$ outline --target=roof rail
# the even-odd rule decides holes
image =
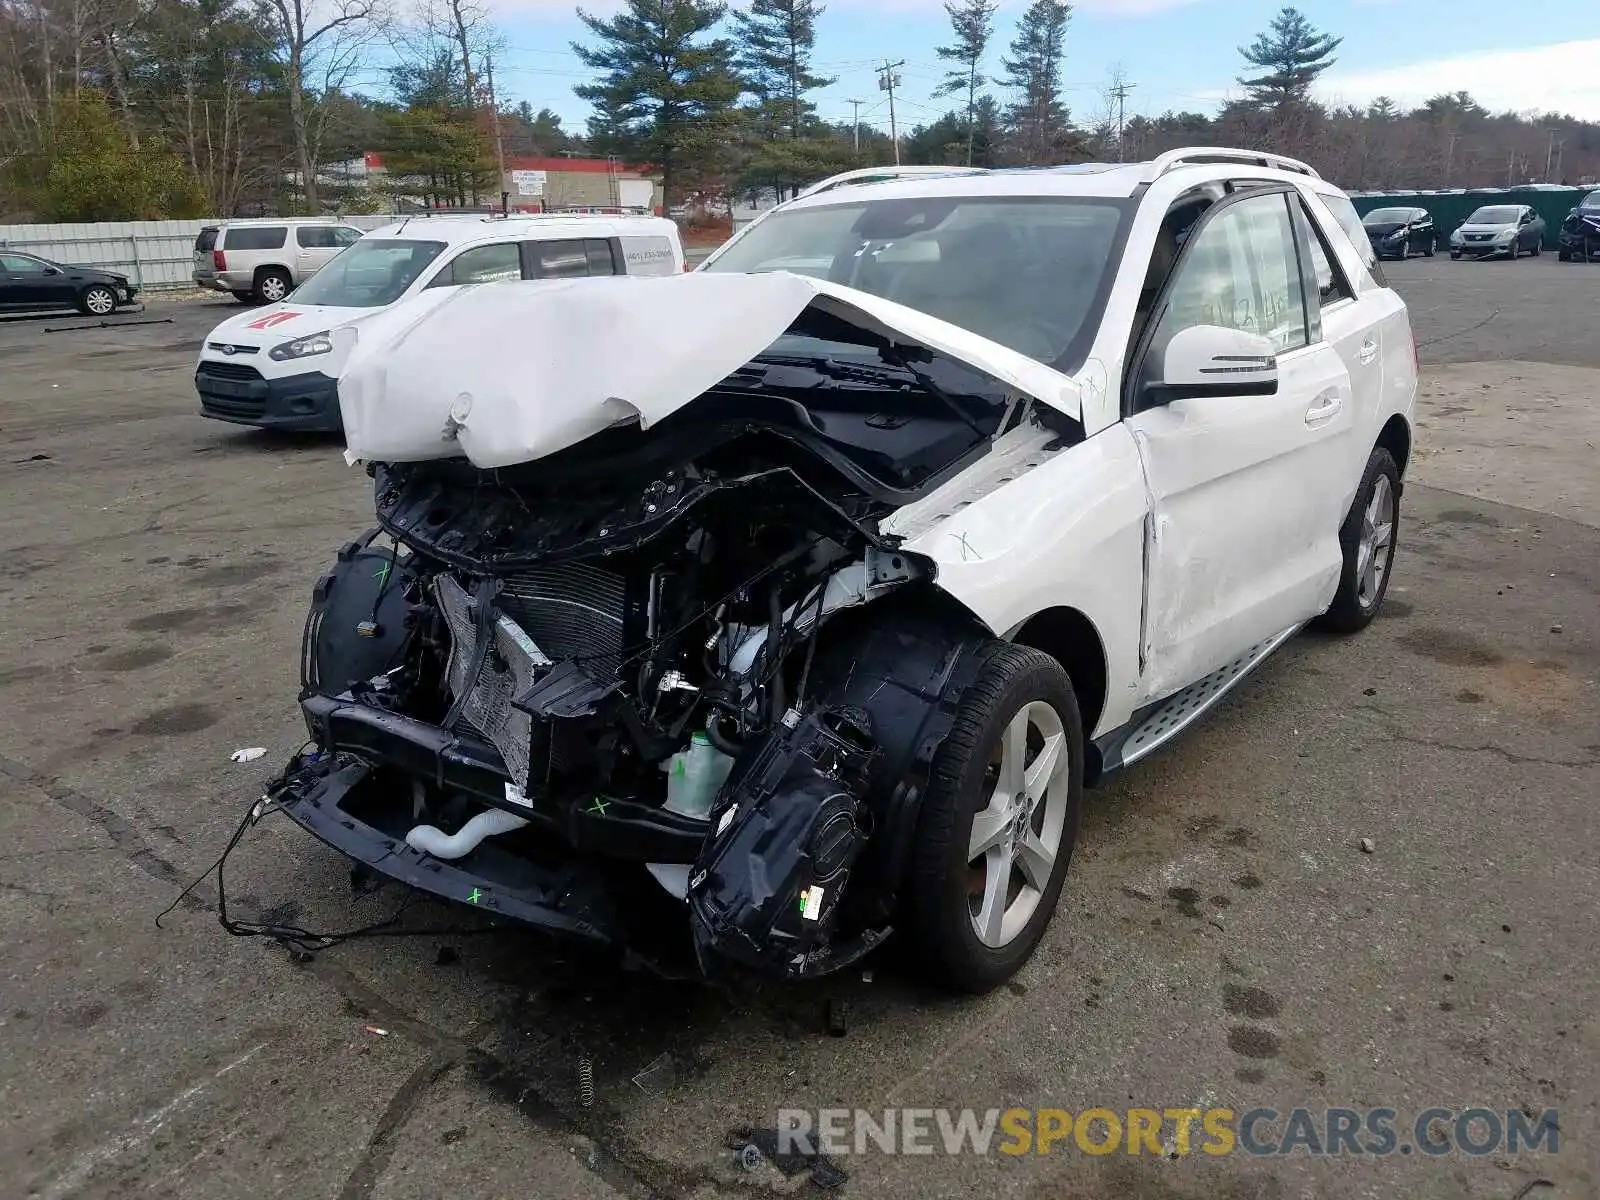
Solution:
[[[794,199],[800,199],[845,185],[887,181],[905,178],[964,175],[986,173],[986,168],[969,168],[942,166],[896,166],[856,169],[826,178],[801,190]]]
[[[1152,182],[1167,172],[1182,166],[1215,163],[1232,163],[1284,170],[1304,174],[1314,178],[1322,178],[1317,171],[1301,160],[1269,152],[1215,147],[1184,147],[1163,153],[1149,163],[1144,178],[1144,182]]]

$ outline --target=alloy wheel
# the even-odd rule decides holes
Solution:
[[[1048,886],[1061,848],[1068,810],[1070,747],[1061,716],[1050,703],[1035,700],[1018,711],[1004,729],[985,778],[986,804],[974,815],[968,850],[969,901],[972,926],[981,944],[996,949],[1006,946],[1026,928]]]
[[[104,288],[94,288],[87,293],[84,299],[85,306],[91,313],[101,316],[110,314],[115,308],[115,298],[113,294]]]
[[[289,291],[286,283],[280,276],[270,275],[263,278],[260,283],[259,290],[264,300],[270,303],[281,301]]]
[[[1381,595],[1388,570],[1393,539],[1395,506],[1393,489],[1388,475],[1380,474],[1374,479],[1372,493],[1363,515],[1357,561],[1358,599],[1362,609],[1372,609]]]

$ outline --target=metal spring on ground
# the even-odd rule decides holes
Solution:
[[[579,1059],[578,1068],[579,1098],[582,1109],[592,1108],[595,1096],[594,1075],[592,1062],[587,1056]]]

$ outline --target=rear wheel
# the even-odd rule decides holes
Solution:
[[[254,297],[260,303],[275,303],[284,299],[292,287],[292,282],[288,274],[280,268],[265,268],[256,275]]]
[[[1340,533],[1343,565],[1339,587],[1333,602],[1317,623],[1323,628],[1340,633],[1354,633],[1366,628],[1374,620],[1386,594],[1397,544],[1399,517],[1400,481],[1396,463],[1388,450],[1378,446],[1372,451],[1361,484]]]
[[[1083,776],[1083,731],[1070,679],[1058,660],[1031,648],[998,643],[977,681],[966,691],[952,728],[937,753],[919,819],[905,911],[922,968],[935,982],[954,990],[977,993],[997,987],[1020,969],[1040,941],[1055,909],[1077,835]]]
[[[104,316],[112,314],[115,310],[117,303],[116,295],[111,289],[102,285],[92,285],[83,291],[79,300],[79,310],[88,315]]]
[[[1436,236],[1430,235],[1423,245],[1423,253],[1424,257],[1431,258],[1435,256],[1438,244]]]
[[[1534,241],[1531,250],[1532,256],[1537,257],[1542,256],[1542,239]]]

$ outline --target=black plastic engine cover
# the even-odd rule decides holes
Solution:
[[[743,752],[712,813],[713,830],[691,875],[687,899],[697,945],[739,962],[795,977],[824,973],[856,956],[837,956],[830,944],[851,871],[872,830],[862,799],[876,750],[866,714],[858,709],[831,709],[803,716],[792,728],[781,724]]]

